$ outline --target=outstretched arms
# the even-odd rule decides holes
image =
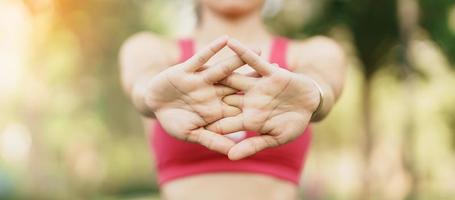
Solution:
[[[179,139],[198,143],[212,150],[226,154],[233,160],[244,158],[264,149],[288,143],[300,135],[313,117],[314,121],[320,120],[328,113],[341,92],[343,86],[345,70],[344,55],[338,46],[327,38],[316,38],[300,44],[291,44],[288,61],[294,72],[287,71],[274,64],[270,63],[236,40],[220,37],[185,62],[176,65],[173,55],[177,55],[175,47],[163,40],[145,35],[138,35],[126,43],[121,52],[120,60],[122,69],[122,83],[137,109],[146,116],[156,117],[164,129],[171,135]],[[236,143],[223,135],[242,130],[256,131],[258,135]],[[208,67],[207,61],[225,47],[229,47],[235,54]],[[233,71],[246,64],[255,69],[255,75],[242,75]],[[318,115],[314,119],[314,113],[317,109]],[[323,104],[321,97],[323,93]]]

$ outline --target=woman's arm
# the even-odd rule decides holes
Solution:
[[[144,101],[145,91],[145,82],[158,73],[168,67],[176,63],[178,58],[178,49],[173,41],[159,37],[151,33],[137,33],[126,40],[126,41],[121,48],[119,58],[122,85],[125,92],[131,100],[138,111],[145,116],[153,118],[155,117]]]
[[[231,56],[208,67],[206,62],[225,47],[228,39],[227,35],[220,37],[196,53],[190,58],[184,62],[173,65],[166,64],[166,59],[161,58],[162,54],[158,53],[156,49],[162,49],[159,41],[155,41],[148,36],[144,38],[137,36],[126,43],[122,56],[122,78],[126,90],[131,96],[136,107],[145,115],[152,116],[153,112],[165,132],[178,139],[198,143],[212,150],[226,154],[233,145],[233,141],[215,132],[204,129],[208,124],[225,117],[235,116],[240,113],[240,109],[223,103],[222,98],[227,95],[236,93],[239,91],[228,87],[215,84],[228,76],[235,70],[245,64],[238,56]],[[164,69],[154,66],[169,66]]]
[[[323,91],[323,103],[321,108],[316,117],[311,120],[316,121],[320,121],[327,115],[341,94],[344,84],[346,69],[346,61],[344,52],[340,46],[334,41],[326,37],[318,36],[307,40],[291,44],[288,57],[289,62],[294,72],[303,74],[315,80],[319,86]]]

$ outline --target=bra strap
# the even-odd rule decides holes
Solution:
[[[185,39],[179,39],[178,42],[179,47],[180,51],[180,54],[179,63],[186,61],[188,59],[193,56],[194,52],[194,43],[192,39],[188,38],[183,38]]]
[[[288,69],[287,61],[286,61],[288,45],[289,42],[287,38],[281,37],[277,37],[275,38],[274,38],[272,43],[270,55],[270,59],[269,57],[270,62],[278,64],[279,66],[283,68]]]

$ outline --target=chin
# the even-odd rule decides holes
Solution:
[[[261,9],[263,5],[265,0],[199,0],[200,4],[217,13],[225,16],[234,17],[244,15]]]

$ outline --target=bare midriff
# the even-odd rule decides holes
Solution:
[[[162,185],[161,190],[163,199],[168,200],[177,200],[181,199],[190,200],[203,200],[207,199],[228,200],[234,199],[239,200],[261,199],[262,200],[293,200],[297,199],[298,193],[298,189],[295,184],[272,177],[263,175],[247,173],[210,173],[191,176],[174,180]]]

